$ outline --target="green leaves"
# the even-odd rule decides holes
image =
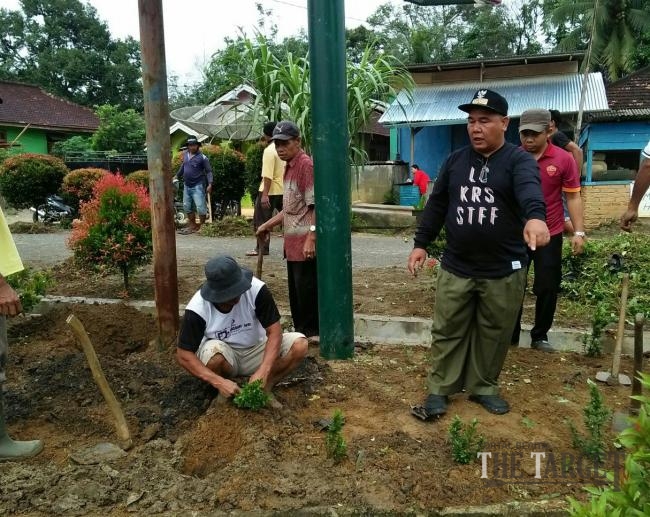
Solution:
[[[347,457],[347,444],[342,434],[342,430],[345,420],[341,410],[338,409],[334,411],[331,422],[327,429],[327,433],[325,437],[325,446],[328,457],[338,463]]]
[[[477,432],[478,421],[475,417],[469,424],[464,424],[458,415],[455,415],[448,430],[448,440],[451,445],[452,453],[452,457],[455,462],[462,464],[467,464],[477,459],[477,453],[481,451],[485,441],[485,437]]]
[[[93,134],[92,141],[93,148],[97,151],[109,151],[113,150],[122,153],[130,153],[143,152],[145,144],[145,125],[143,117],[133,109],[121,110],[118,106],[112,105],[102,105],[97,108],[96,112],[100,120],[100,124],[98,130]]]
[[[246,384],[242,387],[240,392],[233,398],[233,402],[237,407],[254,411],[258,411],[266,406],[269,401],[269,396],[264,389],[262,385],[262,379],[257,380]]]
[[[604,404],[602,395],[593,381],[588,380],[590,395],[590,401],[584,409],[584,426],[587,432],[587,436],[579,434],[573,422],[569,422],[572,438],[573,446],[586,456],[594,460],[598,460],[603,461],[606,453],[606,448],[604,440],[606,426],[610,420],[611,412]]]
[[[22,307],[25,312],[31,311],[45,293],[47,288],[54,284],[51,276],[45,271],[34,271],[28,267],[21,271],[8,276],[6,279],[7,283],[18,293]]]

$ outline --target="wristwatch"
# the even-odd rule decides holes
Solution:
[[[312,232],[316,232],[316,227],[315,225],[311,225],[309,228],[309,231]]]
[[[586,237],[586,233],[583,231],[576,231],[575,230],[574,235],[577,236],[584,238]]]

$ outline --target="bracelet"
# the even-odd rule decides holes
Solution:
[[[586,237],[586,233],[583,231],[575,231],[574,234],[576,236],[584,238]]]

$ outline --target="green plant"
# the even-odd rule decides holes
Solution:
[[[0,191],[7,202],[14,207],[19,208],[34,206],[44,203],[47,196],[59,191],[62,181],[68,170],[64,163],[61,159],[47,155],[27,153],[10,157],[5,159],[0,166]]]
[[[618,435],[618,441],[626,451],[623,474],[619,478],[619,472],[608,472],[607,477],[610,484],[605,487],[590,487],[586,490],[592,495],[587,503],[581,503],[570,497],[570,514],[575,517],[628,516],[643,516],[650,515],[650,397],[646,395],[632,397],[641,402],[638,416],[630,418],[630,426]],[[650,375],[639,373],[642,384],[647,394],[650,389]]]
[[[398,201],[394,191],[392,188],[384,194],[384,198],[382,204],[389,205],[397,205]]]
[[[93,149],[99,151],[115,151],[121,153],[134,153],[143,151],[145,144],[145,125],[143,117],[133,109],[122,110],[118,106],[110,105],[103,105],[96,108],[96,113],[100,121],[97,131],[93,134],[92,142]]]
[[[234,397],[233,402],[238,408],[249,409],[253,411],[257,411],[263,408],[268,404],[270,397],[263,387],[261,378],[255,381],[247,383],[243,386],[238,394]]]
[[[90,200],[93,194],[93,189],[97,182],[105,175],[111,173],[107,170],[98,168],[79,168],[71,171],[64,177],[61,189],[67,202],[74,204],[77,209],[81,202],[86,202]]]
[[[446,246],[446,231],[444,227],[443,227],[435,240],[430,243],[427,247],[427,255],[440,259]]]
[[[47,288],[54,284],[51,276],[45,271],[36,271],[28,268],[8,276],[6,279],[7,283],[18,293],[24,311],[27,312],[31,311],[45,293]]]
[[[250,147],[246,153],[246,189],[254,202],[258,193],[261,180],[261,176],[263,155],[265,147],[260,144],[255,144]]]
[[[585,355],[592,357],[600,357],[602,354],[602,344],[601,339],[603,331],[613,320],[613,316],[608,302],[600,301],[595,307],[591,323],[591,333],[587,333],[583,334],[582,339]]]
[[[64,140],[54,143],[52,150],[52,154],[63,159],[66,154],[84,155],[92,151],[92,142],[90,137],[74,136]]]
[[[223,237],[227,236],[234,237],[238,237],[253,236],[253,230],[250,223],[246,218],[238,216],[227,216],[220,220],[217,220],[212,223],[202,225],[199,234],[206,237]]]
[[[243,155],[239,152],[225,146],[205,145],[201,150],[207,157],[212,167],[214,179],[211,197],[213,202],[221,203],[223,207],[230,201],[234,201],[239,202],[243,196],[246,188],[245,167],[245,160]]]
[[[650,236],[642,233],[621,233],[611,237],[589,240],[585,243],[584,254],[574,257],[567,242],[563,252],[563,270],[567,272],[562,280],[562,295],[564,299],[562,305],[578,319],[591,320],[597,335],[615,319],[615,313],[619,303],[621,274],[627,271],[630,275],[630,296],[628,300],[627,312],[632,318],[635,313],[642,313],[646,316],[650,315]],[[619,265],[612,255],[618,255],[621,260]]]
[[[130,173],[126,176],[126,180],[142,187],[149,192],[149,170],[138,170]]]
[[[485,441],[485,437],[477,432],[478,421],[475,417],[469,424],[465,425],[457,414],[456,414],[449,427],[448,434],[449,441],[452,449],[452,457],[455,462],[462,464],[467,464],[477,459],[477,453],[481,451]]]
[[[595,460],[603,460],[605,455],[606,449],[604,441],[605,439],[605,428],[610,419],[611,413],[609,409],[605,406],[602,395],[593,381],[588,380],[590,396],[590,401],[584,409],[584,426],[587,432],[586,436],[579,434],[573,422],[569,422],[573,446],[583,454]]]
[[[347,445],[342,433],[342,429],[345,421],[342,411],[338,409],[334,411],[334,412],[325,437],[325,444],[327,456],[332,459],[337,463],[347,457]]]
[[[129,273],[139,265],[151,260],[152,248],[151,219],[148,194],[143,188],[128,182],[122,176],[107,174],[95,185],[93,198],[81,206],[81,219],[74,222],[73,229],[68,245],[74,251],[75,259],[83,266],[102,271],[117,269],[122,273],[125,291],[129,291]]]

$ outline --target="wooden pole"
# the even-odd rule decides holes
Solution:
[[[159,349],[165,349],[175,342],[179,321],[175,228],[173,210],[173,197],[171,181],[171,147],[168,122],[169,118],[162,7],[162,0],[138,0],[142,61],[142,70],[147,144],[148,166],[150,177],[155,297],[157,316]]]
[[[634,354],[634,373],[632,381],[632,396],[639,396],[642,392],[642,384],[639,376],[643,370],[643,340],[644,314],[638,313],[635,318]],[[632,399],[630,412],[633,414],[638,415],[640,409],[641,403],[639,400]]]
[[[65,322],[70,326],[85,354],[93,377],[101,392],[114,418],[117,435],[120,441],[120,445],[123,449],[127,450],[131,448],[133,444],[128,426],[120,404],[109,385],[90,339],[82,323],[75,315],[71,314]]]

